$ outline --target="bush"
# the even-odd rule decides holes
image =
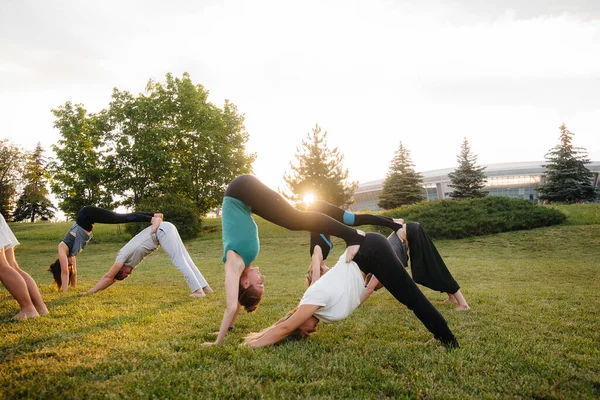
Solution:
[[[567,215],[556,209],[536,204],[526,200],[495,196],[489,196],[484,198],[456,200],[445,199],[420,203],[382,212],[381,215],[396,218],[402,218],[406,221],[419,222],[431,237],[453,239],[491,234],[509,231],[523,230],[559,224],[565,221]],[[380,232],[384,233],[385,228],[377,227]]]
[[[189,239],[198,237],[201,227],[201,220],[194,204],[190,200],[174,195],[167,195],[160,197],[151,197],[143,199],[136,207],[136,211],[149,212],[159,212],[164,214],[164,220],[173,223],[177,228],[182,239]],[[126,231],[131,234],[135,235],[148,226],[148,223],[130,223],[126,225]]]

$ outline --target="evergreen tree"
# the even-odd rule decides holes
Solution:
[[[414,170],[409,151],[400,142],[400,146],[396,151],[394,157],[391,162],[389,171],[383,184],[382,192],[379,197],[378,206],[384,209],[392,209],[404,205],[416,203],[425,199],[424,192],[422,175]]]
[[[21,171],[22,157],[22,153],[21,149],[12,144],[6,139],[0,139],[0,212],[6,220],[9,220],[9,211],[12,207],[13,201],[13,197],[16,192],[16,184]]]
[[[311,194],[316,198],[326,201],[342,208],[348,207],[352,202],[352,197],[359,182],[347,182],[349,171],[343,168],[343,157],[336,148],[330,149],[327,144],[327,132],[323,132],[317,124],[302,142],[301,149],[296,148],[297,166],[290,162],[292,172],[284,174],[284,179],[291,193],[284,193],[285,196],[298,206],[302,206],[304,195]]]
[[[597,197],[597,193],[592,184],[593,174],[585,165],[591,162],[587,157],[585,150],[581,148],[572,146],[572,134],[563,123],[560,127],[560,143],[549,151],[545,156],[548,162],[544,167],[546,170],[546,179],[545,183],[537,188],[540,199],[552,202],[573,203],[579,201],[595,201]]]
[[[38,143],[33,153],[29,155],[23,178],[25,182],[25,186],[20,197],[17,202],[17,206],[13,214],[13,220],[18,221],[29,219],[32,223],[38,218],[52,218],[54,215],[54,207],[52,203],[48,198],[49,193],[46,185],[48,177],[48,173],[45,168],[46,161],[43,156],[44,151],[40,143]]]
[[[461,148],[461,152],[457,159],[459,166],[454,172],[448,174],[451,181],[450,187],[455,189],[449,196],[456,199],[473,198],[479,198],[487,196],[488,192],[482,190],[486,183],[486,177],[484,171],[487,167],[481,167],[476,165],[477,156],[471,153],[467,139],[465,136]]]

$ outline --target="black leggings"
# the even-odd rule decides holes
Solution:
[[[367,214],[356,214],[344,211],[344,210],[330,203],[321,200],[313,203],[310,208],[313,211],[323,213],[332,217],[333,218],[350,226],[373,225],[382,226],[390,228],[395,232],[402,228],[402,225],[395,222],[391,218],[377,215]],[[350,217],[349,221],[344,217]]]
[[[410,309],[432,334],[443,344],[449,347],[458,347],[458,342],[449,328],[445,319],[424,295],[403,267],[387,239],[383,235],[376,233],[367,233],[354,260],[362,271],[366,273],[372,273],[396,299]]]
[[[345,225],[326,215],[317,212],[307,211],[299,211],[294,208],[280,195],[269,188],[252,175],[243,175],[234,179],[229,185],[224,196],[236,198],[251,207],[251,212],[263,218],[268,221],[291,230],[297,231],[301,230],[319,232],[332,235],[343,239],[348,246],[362,243],[363,237],[356,230]]]
[[[122,214],[117,213],[104,209],[92,206],[84,206],[78,213],[76,220],[77,224],[87,231],[92,231],[94,223],[98,223],[115,224],[133,222],[151,222],[154,213],[137,212]]]

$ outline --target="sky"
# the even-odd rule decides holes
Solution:
[[[600,161],[600,0],[375,0],[355,1],[211,0],[29,1],[0,0],[0,136],[30,151],[40,142],[52,158],[51,146],[59,137],[51,110],[67,102],[80,103],[92,114],[108,107],[113,87],[139,94],[149,80],[163,81],[167,72],[179,77],[185,72],[210,92],[209,101],[221,108],[227,98],[245,115],[245,127],[249,134],[247,150],[258,154],[253,173],[273,189],[286,187],[283,178],[307,134],[318,124],[327,134],[329,148],[339,148],[351,180],[366,182],[385,178],[400,142],[409,150],[417,172],[454,167],[464,137],[480,164],[544,160],[544,155],[557,143],[562,122],[575,134],[573,144],[586,149],[590,160]]]

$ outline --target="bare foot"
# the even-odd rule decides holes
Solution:
[[[454,295],[449,293],[448,295],[448,299],[445,301],[449,303],[460,304]]]
[[[45,306],[44,308],[37,310],[39,315],[42,316],[48,315],[49,313],[48,309]]]
[[[210,295],[208,294],[213,294],[214,292],[214,290],[209,286],[207,286],[201,289],[203,290],[205,294]]]
[[[470,307],[467,305],[460,305],[455,308],[456,311],[466,311],[470,310]]]
[[[190,297],[197,297],[195,298],[202,297],[206,297],[206,295],[202,288],[199,289],[191,294],[190,293]]]
[[[35,309],[31,311],[26,311],[22,310],[17,314],[12,318],[19,320],[22,320],[30,318],[34,318],[39,316],[38,312]]]

